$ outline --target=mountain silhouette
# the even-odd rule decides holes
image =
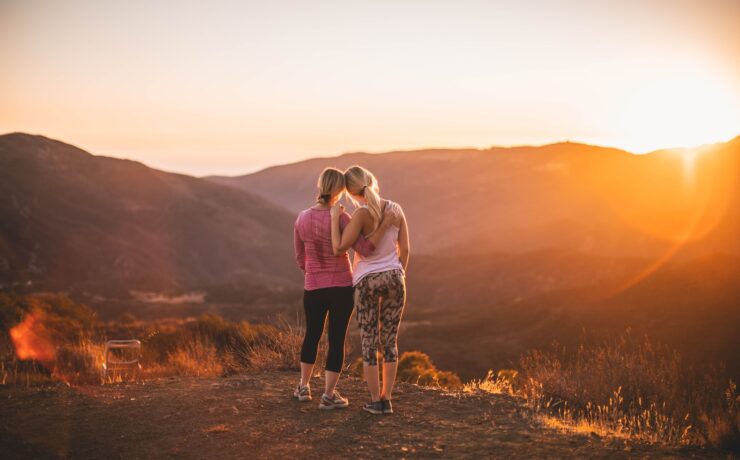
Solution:
[[[522,252],[552,247],[608,256],[659,256],[680,243],[683,254],[690,257],[716,252],[740,253],[740,222],[738,218],[740,171],[740,137],[729,142],[699,148],[693,156],[679,150],[665,150],[637,156],[621,150],[567,142],[536,147],[526,147],[452,150],[448,149],[394,152],[382,154],[351,153],[332,158],[320,158],[269,168],[254,174],[235,177],[209,177],[211,181],[229,185],[258,194],[294,212],[306,206],[314,194],[316,178],[323,167],[331,165],[343,168],[357,163],[371,170],[379,179],[381,194],[402,204],[408,218],[414,251],[431,255],[448,250],[455,254],[499,251]]]
[[[258,196],[185,175],[162,172],[137,162],[92,155],[71,145],[40,136],[15,133],[0,136],[0,284],[7,285],[34,283],[36,289],[81,289],[107,293],[126,292],[130,289],[165,291],[204,286],[239,278],[262,280],[277,285],[297,285],[299,277],[292,259],[292,215]]]

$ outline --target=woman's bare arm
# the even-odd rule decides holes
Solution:
[[[398,244],[399,252],[399,258],[404,269],[404,271],[406,270],[408,265],[410,253],[410,243],[407,222],[402,210],[400,210],[401,216],[401,221]]]
[[[391,224],[390,220],[387,222],[384,220],[375,232],[374,232],[368,237],[361,234],[352,247],[354,251],[364,257],[369,257],[374,253],[381,239]],[[340,229],[344,225],[349,222],[348,218],[346,223],[340,220]]]
[[[355,245],[361,235],[364,228],[371,225],[373,219],[370,213],[367,209],[361,208],[356,210],[348,224],[343,229],[341,223],[341,214],[338,209],[343,209],[343,207],[337,209],[332,215],[332,246],[334,255],[341,255]],[[390,226],[394,224],[398,225],[400,218],[393,210],[386,210],[383,216],[383,219],[377,229],[365,238],[376,247]]]
[[[331,221],[332,246],[334,255],[340,255],[346,252],[355,242],[359,238],[364,222],[364,217],[369,217],[369,211],[361,208],[356,211],[347,226],[342,230],[340,224],[340,217],[343,210],[343,205],[337,204],[332,208]]]

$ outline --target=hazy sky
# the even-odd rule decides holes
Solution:
[[[537,144],[567,139],[621,147],[640,152],[662,147],[692,145],[729,139],[740,133],[740,0],[702,0],[376,1],[127,1],[0,0],[0,133],[19,131],[42,134],[69,142],[95,153],[132,158],[163,169],[200,175],[212,173],[239,174],[273,164],[352,151],[378,151],[413,148]]]

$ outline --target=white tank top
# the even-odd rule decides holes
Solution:
[[[400,261],[397,249],[397,245],[400,229],[397,225],[391,225],[386,231],[378,244],[375,251],[368,257],[364,257],[355,251],[353,263],[353,285],[356,285],[362,278],[371,273],[376,273],[399,269],[403,272],[403,267]],[[391,206],[398,207],[397,204],[388,200],[386,206]]]

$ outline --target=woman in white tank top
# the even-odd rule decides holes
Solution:
[[[368,274],[392,270],[399,270],[403,271],[404,267],[399,257],[398,246],[400,231],[399,224],[394,222],[390,224],[375,247],[375,250],[370,256],[364,256],[356,252],[353,262],[353,286],[356,286]],[[389,200],[385,200],[385,205],[384,214],[401,215],[400,206]]]
[[[332,209],[332,244],[335,254],[346,252],[361,234],[370,237],[383,225],[382,234],[374,252],[368,256],[355,254],[353,271],[354,301],[361,334],[364,374],[371,396],[370,402],[364,405],[363,409],[373,414],[392,413],[391,396],[396,376],[398,356],[397,335],[406,299],[405,272],[409,258],[410,247],[407,223],[402,209],[399,204],[380,198],[378,183],[372,173],[359,166],[353,166],[344,172],[346,186],[351,198],[361,205],[355,212],[351,222],[341,231],[339,219],[344,207],[337,205]],[[380,388],[377,355],[379,347],[383,354],[383,389]]]

